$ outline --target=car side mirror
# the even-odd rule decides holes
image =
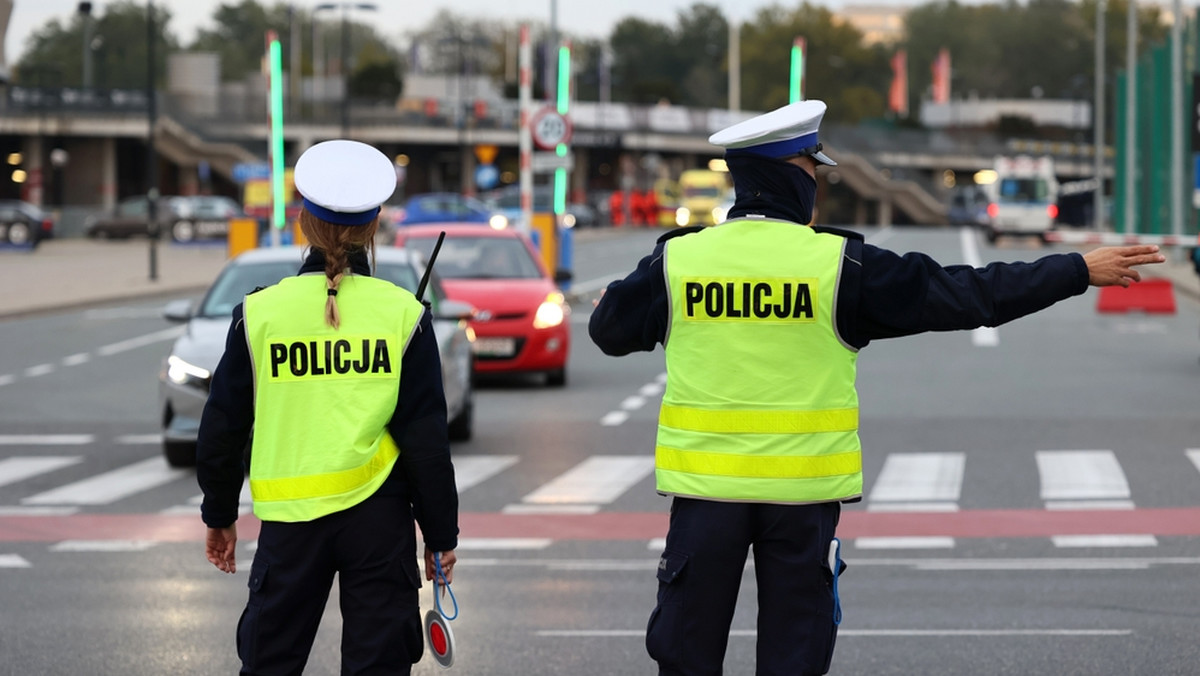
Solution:
[[[438,304],[438,310],[436,314],[436,318],[446,320],[469,320],[475,315],[475,308],[469,303],[461,301],[445,299]]]
[[[192,316],[192,301],[185,299],[170,301],[165,307],[163,313],[163,317],[169,321],[180,323],[189,321]]]
[[[571,281],[573,278],[573,273],[569,270],[560,268],[555,271],[554,276],[554,281],[559,284]]]

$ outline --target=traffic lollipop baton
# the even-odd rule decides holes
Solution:
[[[454,659],[454,637],[448,623],[458,617],[459,609],[456,599],[442,567],[440,552],[434,552],[435,565],[434,588],[434,609],[427,611],[424,620],[425,635],[435,661],[443,668],[452,667]],[[453,605],[453,616],[447,616],[442,607],[439,587],[443,588],[443,593],[448,593]]]

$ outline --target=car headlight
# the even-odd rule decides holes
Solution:
[[[717,206],[712,211],[713,223],[720,223],[724,221],[726,217],[726,209],[721,206]]]
[[[577,221],[575,215],[568,213],[564,213],[562,217],[562,224],[564,228],[571,228],[575,226]]]
[[[211,371],[192,364],[172,354],[167,361],[167,377],[171,382],[181,385],[206,386],[211,376]]]
[[[547,296],[546,300],[541,303],[537,309],[533,323],[534,328],[543,329],[560,325],[564,321],[566,314],[565,298],[561,292],[553,292]]]
[[[508,218],[502,214],[495,214],[490,217],[489,222],[490,227],[497,230],[502,230],[508,227],[509,223]]]
[[[682,226],[686,226],[690,221],[690,210],[685,207],[679,207],[676,211],[676,216],[675,220],[677,225]]]

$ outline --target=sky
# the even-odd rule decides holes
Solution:
[[[373,0],[378,10],[368,14],[383,34],[398,41],[406,34],[426,26],[439,10],[446,8],[457,14],[475,18],[514,21],[521,19],[549,24],[552,6],[557,6],[557,24],[560,31],[579,36],[596,38],[608,35],[615,24],[623,18],[634,16],[649,21],[673,25],[679,11],[691,6],[698,0],[436,0]],[[78,6],[77,0],[13,0],[14,6],[6,37],[4,53],[10,67],[18,60],[28,35],[54,17],[68,22]],[[211,24],[211,16],[222,0],[155,0],[156,5],[169,8],[173,15],[170,27],[185,45],[191,41],[197,28]],[[726,15],[746,20],[762,7],[777,4],[788,6],[799,4],[800,0],[704,0],[721,7]],[[103,0],[93,0],[93,13],[100,14],[107,3]],[[298,4],[309,8],[320,4],[321,0],[311,0]],[[265,4],[274,5],[276,0],[259,0]],[[240,0],[225,0],[225,4],[237,4]],[[841,0],[835,0],[830,6],[842,6]],[[356,11],[357,15],[365,17],[368,13]]]

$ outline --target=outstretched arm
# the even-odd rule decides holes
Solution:
[[[1093,286],[1108,286],[1119,285],[1126,288],[1133,282],[1140,281],[1141,277],[1139,271],[1134,268],[1141,265],[1161,263],[1165,261],[1165,256],[1158,253],[1159,247],[1155,245],[1138,245],[1136,246],[1104,247],[1093,250],[1083,255],[1084,260],[1088,268],[1089,284]]]

